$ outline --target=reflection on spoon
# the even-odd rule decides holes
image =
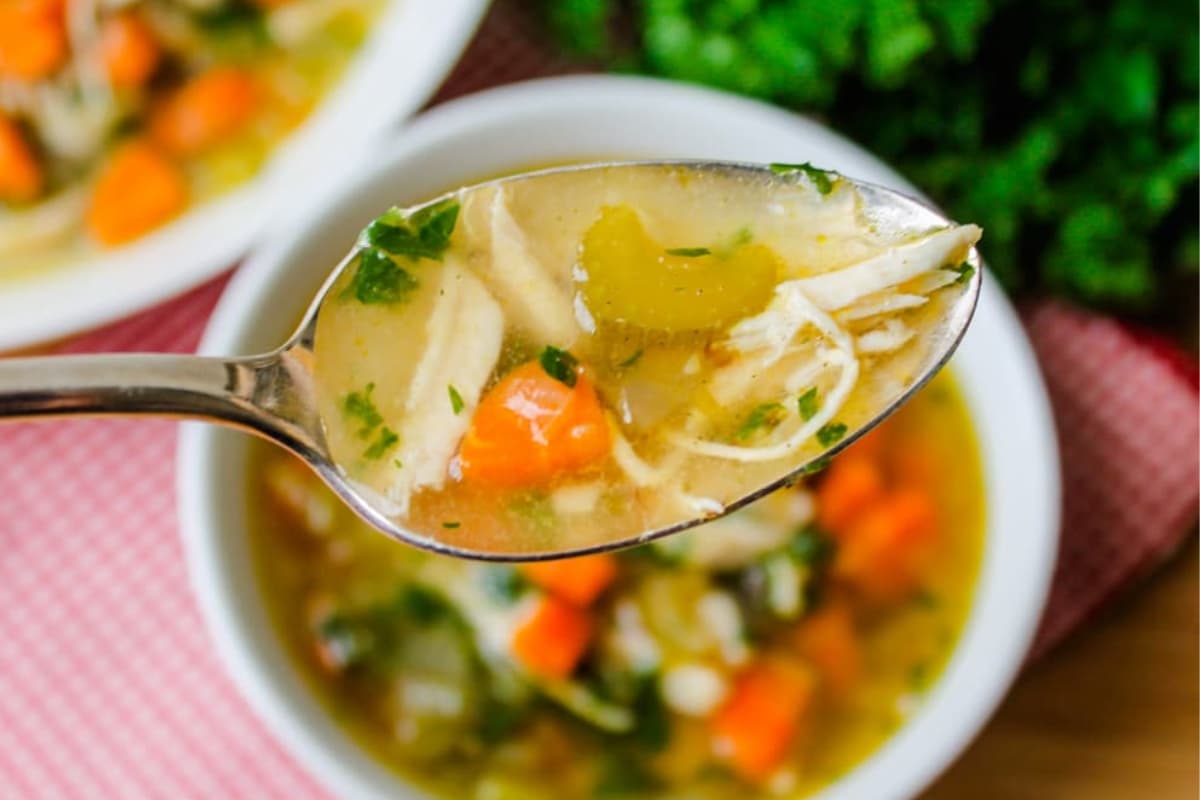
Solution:
[[[0,417],[71,413],[163,413],[207,418],[246,427],[299,453],[363,518],[393,537],[430,549],[480,558],[544,558],[640,542],[719,516],[819,466],[900,404],[947,360],[969,322],[979,291],[978,227],[953,224],[912,199],[804,165],[662,162],[561,168],[461,188],[414,209],[392,209],[370,224],[319,293],[294,337],[272,354],[228,361],[174,356],[85,357],[0,361]]]

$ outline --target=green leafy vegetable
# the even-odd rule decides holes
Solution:
[[[799,414],[804,421],[808,421],[814,417],[818,410],[818,391],[816,387],[812,387],[805,392],[799,397],[797,402]]]
[[[368,383],[362,392],[352,392],[343,399],[343,412],[350,417],[356,418],[363,424],[357,434],[360,438],[366,439],[373,430],[383,422],[383,418],[372,400],[371,395],[375,387],[375,383]]]
[[[373,245],[395,255],[406,256],[414,260],[421,258],[440,260],[448,248],[460,210],[460,202],[452,196],[434,204],[411,211],[397,208],[390,209],[370,224],[365,231],[366,239]]]
[[[365,304],[393,304],[405,299],[418,287],[418,282],[408,271],[401,267],[385,254],[374,248],[368,248],[361,254],[353,276],[342,296],[349,296]]]
[[[831,179],[829,172],[813,166],[811,163],[806,162],[799,164],[771,163],[770,169],[777,174],[785,175],[797,172],[801,172],[806,175],[821,195],[828,195],[832,190],[836,176]]]
[[[529,583],[515,566],[504,564],[490,564],[481,566],[481,586],[489,598],[502,605],[512,605],[529,587]]]
[[[380,458],[399,442],[399,435],[386,426],[382,426],[379,430],[378,434],[370,446],[364,451],[363,456],[365,459],[376,460]]]
[[[808,0],[653,0],[572,0],[550,4],[549,21],[564,49],[621,71],[650,73],[752,95],[817,115],[893,164],[957,218],[980,223],[985,230],[984,251],[994,272],[1010,290],[1048,290],[1098,305],[1141,311],[1164,309],[1196,296],[1200,102],[1200,28],[1195,0],[1053,0],[842,0],[833,3]]]
[[[843,423],[831,422],[819,429],[816,434],[816,437],[821,446],[828,448],[840,441],[845,435],[848,429],[847,425]]]
[[[784,407],[779,403],[772,402],[759,405],[752,409],[732,437],[737,441],[745,441],[761,431],[765,432],[772,430],[782,422],[786,415]]]
[[[464,400],[454,385],[448,385],[448,394],[453,412],[457,415],[461,413],[465,406]]]
[[[393,608],[407,619],[423,626],[429,625],[449,619],[457,619],[457,611],[451,607],[443,596],[428,588],[415,584],[405,584],[398,589],[393,601]]]
[[[666,253],[670,255],[686,257],[697,257],[709,255],[713,252],[709,248],[701,247],[690,248],[684,247],[682,248],[675,248],[667,249]]]
[[[789,543],[788,548],[791,555],[802,564],[812,567],[820,567],[831,561],[835,548],[834,541],[815,526],[809,525],[800,529]]]
[[[540,364],[548,375],[569,387],[575,387],[577,380],[578,360],[568,352],[548,345],[539,356]]]

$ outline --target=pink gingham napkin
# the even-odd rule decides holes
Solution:
[[[328,796],[277,745],[234,690],[217,663],[189,590],[174,515],[173,458],[177,426],[167,421],[89,420],[0,426],[0,800],[55,798],[212,798],[322,798]],[[1065,495],[1062,554],[1036,651],[1042,654],[1122,589],[1148,572],[1179,545],[1197,518],[1197,394],[1192,363],[1114,322],[1058,303],[1043,302],[1024,309],[1025,324],[1045,369],[1059,425]],[[149,311],[56,348],[58,352],[192,351],[222,287],[223,278]],[[497,6],[440,99],[521,78],[563,72],[566,66],[547,57],[520,16],[503,4]]]

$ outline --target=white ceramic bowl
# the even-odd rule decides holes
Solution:
[[[684,85],[635,78],[573,77],[510,86],[447,104],[421,116],[354,175],[326,192],[312,208],[297,217],[288,235],[254,256],[234,277],[213,318],[201,347],[210,354],[252,353],[281,342],[316,286],[351,243],[358,228],[390,204],[417,200],[457,183],[517,166],[592,157],[705,157],[765,161],[809,161],[864,179],[913,191],[895,172],[856,146],[814,122],[758,103]],[[947,670],[914,718],[869,759],[827,791],[827,797],[875,799],[912,796],[933,779],[973,737],[1000,701],[1022,662],[1042,609],[1056,552],[1059,511],[1058,461],[1052,420],[1037,366],[1011,307],[995,284],[986,281],[975,320],[953,362],[978,432],[984,464],[988,514],[984,562],[969,622]],[[351,741],[310,695],[268,622],[247,549],[246,437],[193,423],[182,432],[178,476],[181,521],[195,590],[223,662],[247,700],[296,758],[341,798],[417,797]]]
[[[230,267],[260,233],[270,234],[271,222],[288,218],[297,198],[304,198],[328,176],[345,172],[344,155],[361,151],[375,137],[419,108],[439,85],[462,52],[487,7],[487,0],[392,0],[340,80],[309,117],[280,147],[255,179],[210,202],[194,207],[170,224],[126,246],[97,253],[63,266],[20,278],[6,278],[0,269],[0,351],[56,338],[110,321],[179,293]]]

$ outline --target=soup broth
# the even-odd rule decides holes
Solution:
[[[663,798],[798,797],[820,789],[864,760],[918,709],[952,652],[971,604],[983,541],[983,491],[979,458],[964,404],[949,374],[943,373],[884,424],[833,460],[827,469],[718,521],[623,553],[520,566],[463,562],[396,545],[355,518],[302,464],[263,444],[254,451],[252,548],[275,629],[315,692],[352,737],[402,776],[440,797],[476,800],[592,798]],[[548,511],[531,507],[530,519]]]

